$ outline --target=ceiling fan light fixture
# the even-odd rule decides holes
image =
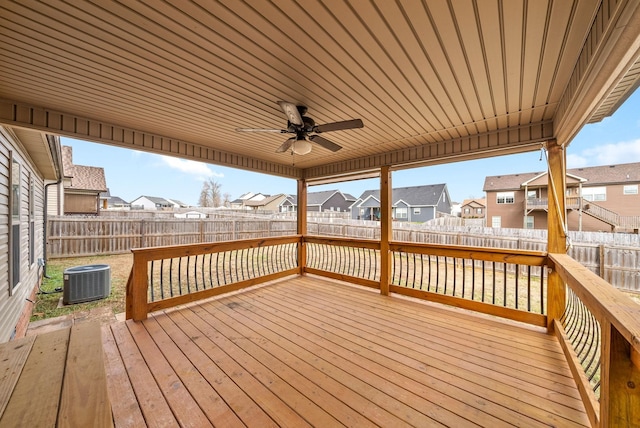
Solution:
[[[307,140],[303,138],[295,141],[293,145],[292,146],[292,152],[298,155],[303,155],[307,154],[311,152],[312,147],[311,143]]]

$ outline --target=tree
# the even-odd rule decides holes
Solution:
[[[199,206],[204,207],[217,207],[221,206],[221,184],[217,182],[212,178],[211,178],[204,182],[200,193],[199,202]]]
[[[203,184],[200,194],[198,205],[201,207],[210,207],[211,205],[209,194],[210,189],[209,182],[205,181]]]
[[[227,193],[224,193],[223,196],[223,200],[222,205],[227,208],[230,208],[231,206],[231,194]]]

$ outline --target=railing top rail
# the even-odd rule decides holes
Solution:
[[[445,244],[412,243],[393,241],[390,244],[390,250],[395,251],[443,256],[479,260],[491,261],[534,266],[543,266],[547,264],[547,252],[515,249],[485,248]]]
[[[144,248],[139,248],[131,250],[135,258],[141,261],[148,260],[154,260],[205,254],[211,253],[269,246],[300,242],[302,235],[287,235],[289,236],[262,238],[258,238],[239,240],[214,242],[199,244],[188,244],[167,246]]]
[[[311,243],[326,244],[330,245],[343,246],[357,247],[361,248],[380,249],[380,241],[378,240],[355,238],[329,237],[318,236],[304,235],[303,238],[304,242]]]
[[[600,322],[606,320],[612,324],[639,353],[640,351],[640,306],[630,298],[568,255],[549,253],[549,259],[553,267]]]

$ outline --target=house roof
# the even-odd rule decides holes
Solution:
[[[130,205],[128,202],[117,196],[111,196],[108,201],[108,206],[123,205]]]
[[[181,207],[188,207],[188,204],[186,204],[183,202],[179,200],[171,198],[166,198],[167,201],[172,202],[175,204],[179,205]]]
[[[145,198],[155,204],[164,205],[173,205],[170,201],[164,198],[160,197],[156,197],[150,196],[142,195],[130,202],[132,204],[142,198]]]
[[[468,205],[468,206],[476,208],[481,207],[486,207],[486,198],[476,198],[472,199],[465,199],[461,205],[463,207]]]
[[[106,181],[103,168],[79,165],[74,165],[73,170],[73,176],[71,179],[71,184],[67,189],[78,190],[84,190],[102,192],[106,191],[107,189]]]
[[[322,205],[336,193],[340,193],[344,197],[345,201],[350,202],[356,201],[356,198],[352,195],[348,193],[344,193],[337,189],[335,190],[331,190],[315,192],[309,192],[307,195],[307,205],[309,206]],[[289,195],[289,199],[293,205],[297,205],[297,195]]]
[[[392,204],[394,205],[403,200],[408,206],[436,206],[440,200],[442,193],[446,191],[446,184],[441,184],[427,185],[398,188],[392,188]],[[372,197],[379,201],[380,199],[380,190],[367,190],[358,198],[364,201],[370,197]]]
[[[280,2],[202,2],[183,7],[165,2],[127,0],[125,8],[118,2],[85,2],[80,9],[72,2],[56,2],[55,10],[45,2],[0,2],[3,34],[11,34],[0,45],[5,78],[0,88],[0,123],[86,140],[307,180],[375,170],[383,165],[406,167],[537,150],[542,142],[554,137],[564,145],[587,123],[600,120],[614,111],[640,83],[640,2],[629,0],[615,2],[570,0],[538,2],[508,1],[341,1],[309,0],[293,2],[285,8]],[[365,128],[322,134],[344,148],[334,153],[314,143],[311,155],[297,156],[275,152],[285,139],[280,133],[251,134],[235,132],[236,126],[283,129],[288,121],[277,100],[285,100],[309,106],[308,114],[318,125],[361,117]]]
[[[580,178],[587,180],[583,184],[584,187],[603,185],[627,183],[640,183],[640,162],[632,163],[567,169],[567,175],[575,177],[572,181],[576,181]],[[486,176],[483,191],[487,192],[492,191],[496,191],[519,190],[523,183],[527,182],[539,176],[545,175],[547,172],[530,172],[516,174],[493,176]]]
[[[68,146],[62,146],[62,156],[64,176],[71,179],[70,185],[65,188],[72,190],[77,190],[103,192],[108,191],[103,167],[98,167],[78,165],[73,164],[72,155],[72,147]]]
[[[281,198],[283,199],[286,198],[286,194],[278,194],[276,195],[270,196],[260,200],[251,200],[245,201],[245,205],[247,206],[256,207],[265,206]]]

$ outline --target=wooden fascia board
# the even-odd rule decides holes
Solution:
[[[304,174],[305,178],[312,179],[343,174],[349,172],[364,171],[385,166],[392,166],[394,170],[440,164],[456,161],[471,160],[501,155],[521,153],[538,150],[541,143],[553,138],[553,125],[551,121],[546,121],[528,125],[508,128],[501,130],[407,148],[393,151],[305,169]]]
[[[561,145],[569,143],[598,110],[603,103],[621,81],[640,55],[640,2],[633,0],[603,0],[602,4],[594,18],[594,22],[585,40],[583,49],[578,59],[565,91],[558,104],[554,120],[554,134]]]
[[[32,129],[51,134],[69,137],[82,140],[108,144],[130,149],[194,160],[202,162],[264,173],[289,178],[298,179],[303,177],[303,170],[292,166],[270,162],[235,153],[226,152],[184,141],[104,122],[27,104],[4,99],[0,99],[0,124]]]

